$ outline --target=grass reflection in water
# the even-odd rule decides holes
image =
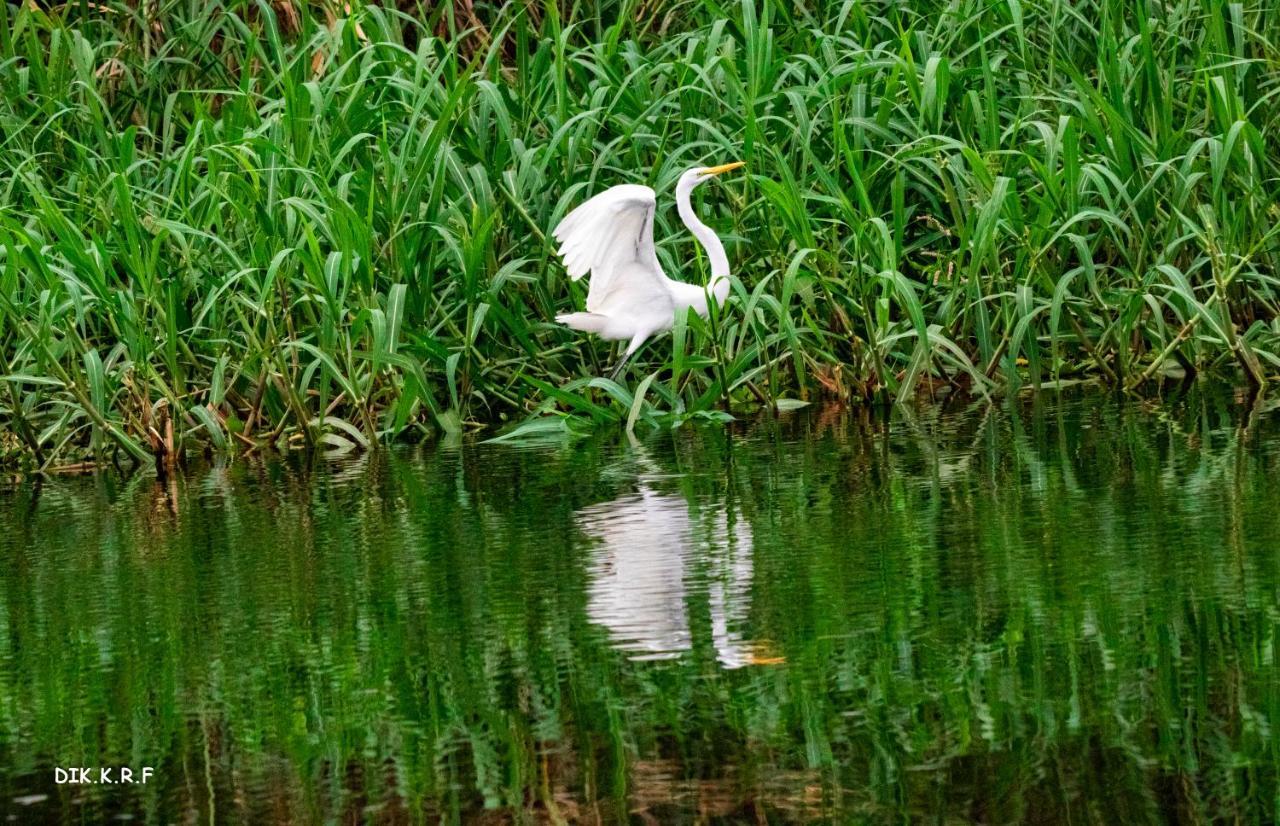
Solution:
[[[193,472],[171,486],[108,476],[25,485],[0,497],[4,561],[0,597],[0,812],[38,819],[92,820],[119,812],[162,823],[193,813],[199,822],[414,821],[851,821],[909,817],[991,822],[1277,819],[1276,745],[1280,432],[1265,414],[1201,396],[1156,411],[1090,396],[1041,406],[896,416],[891,422],[831,409],[719,431],[680,430],[630,447],[611,437],[524,449],[481,445],[370,456],[354,464],[244,463]],[[53,766],[156,765],[147,787],[54,787]]]

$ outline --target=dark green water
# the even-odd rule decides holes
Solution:
[[[62,479],[0,493],[0,813],[22,822],[98,822],[121,815],[150,823],[567,822],[1273,822],[1279,818],[1280,427],[1274,414],[1204,397],[1153,409],[1088,398],[875,420],[862,413],[822,410],[720,430],[681,429],[629,445],[615,433],[563,446],[427,448],[342,462],[256,461],[190,472],[171,486],[144,477]],[[146,786],[54,786],[54,766],[154,766]]]

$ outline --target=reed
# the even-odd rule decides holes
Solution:
[[[609,422],[635,429],[827,397],[884,404],[950,389],[981,394],[1088,379],[1147,394],[1171,375],[1210,374],[1262,386],[1280,365],[1276,296],[1280,25],[1262,2],[1092,0],[1088,2],[748,3],[635,2],[427,4],[411,7],[184,0],[143,4],[0,5],[0,462],[29,467],[156,458],[163,467],[196,450],[239,453],[296,444],[344,449],[481,427],[519,436]],[[745,159],[750,176],[699,192],[701,213],[726,237],[737,275],[729,304],[707,322],[693,317],[646,347],[620,383],[602,379],[610,348],[554,325],[552,317],[584,301],[557,264],[545,231],[589,192],[623,181],[650,183],[667,197],[679,172],[695,163]],[[667,200],[659,216],[660,256],[669,274],[697,282],[707,275]]]

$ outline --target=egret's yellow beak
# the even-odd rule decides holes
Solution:
[[[711,167],[704,169],[703,174],[710,176],[717,175],[734,170],[745,166],[745,162],[739,161],[717,166]]]

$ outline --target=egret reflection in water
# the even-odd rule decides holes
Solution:
[[[706,622],[718,662],[726,668],[778,662],[763,643],[745,638],[753,579],[752,536],[749,524],[731,502],[690,502],[683,495],[658,492],[654,487],[663,477],[642,453],[639,458],[643,471],[637,478],[635,491],[582,509],[574,515],[580,528],[594,543],[589,569],[587,617],[606,629],[612,644],[638,660],[674,659],[694,648],[696,627]]]

